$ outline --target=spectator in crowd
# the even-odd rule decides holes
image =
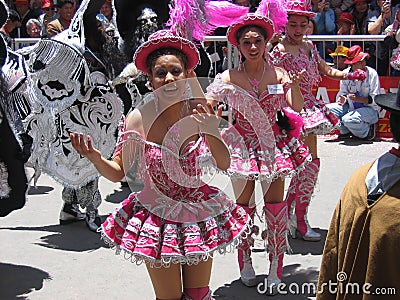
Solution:
[[[393,23],[391,7],[390,1],[381,0],[377,0],[376,16],[372,17],[371,21],[375,21],[369,26],[369,33],[376,35],[385,34],[385,30],[389,25]],[[376,67],[377,71],[380,76],[384,76],[388,75],[389,69],[389,59],[391,51],[396,47],[392,45],[394,45],[395,41],[391,36],[387,36],[383,42],[377,42],[377,63],[379,67]],[[368,62],[368,65],[375,66],[372,62]]]
[[[372,0],[354,0],[353,10],[352,13],[354,18],[355,26],[355,34],[361,35],[376,34],[376,28],[381,26],[382,21],[382,17],[379,15],[378,11],[370,9],[369,4]],[[373,67],[376,70],[376,42],[367,42],[359,41],[352,44],[357,44],[363,47],[364,51],[370,55],[366,65]]]
[[[348,48],[344,46],[338,46],[335,50],[335,51],[329,54],[332,58],[333,60],[334,68],[335,68],[342,71],[346,69],[348,66],[345,62],[347,58],[347,56]]]
[[[27,32],[30,38],[40,38],[41,36],[41,26],[40,22],[36,19],[29,19],[27,23]]]
[[[351,9],[353,4],[353,0],[330,0],[330,7],[334,10],[336,19],[339,17],[342,12],[349,12]]]
[[[321,0],[312,0],[312,11],[316,13],[316,16],[312,19],[316,22],[318,35],[319,34],[327,35],[331,34],[334,34],[336,29],[335,22],[335,16],[334,11],[330,7],[329,1]]]
[[[107,18],[107,20],[111,22],[111,21],[113,14],[112,5],[111,0],[107,0],[101,7],[100,12],[102,14]]]
[[[42,0],[30,0],[30,7],[33,13],[38,16],[41,14]]]
[[[316,34],[326,35],[330,35],[336,33],[335,19],[335,15],[334,11],[330,7],[329,1],[323,0],[312,0],[312,11],[316,13],[316,16],[312,19],[316,24],[317,30]],[[322,58],[323,57],[327,57],[329,53],[328,54],[327,50],[336,47],[336,43],[332,41],[325,41],[325,43],[321,43],[317,42],[315,43]]]
[[[355,33],[355,27],[354,18],[352,14],[348,12],[343,12],[336,20],[337,31],[336,35],[354,35]],[[350,41],[342,41],[338,40],[338,45],[341,45],[346,47],[350,47],[352,46]]]
[[[43,37],[47,37],[47,27],[50,22],[54,21],[60,17],[60,16],[56,11],[56,7],[53,1],[54,0],[43,0],[42,3],[42,9],[43,13],[38,17],[38,19],[41,24],[41,28],[42,28],[41,32],[41,36]]]
[[[394,40],[395,41],[391,41],[393,50],[391,53],[390,61],[391,71],[391,76],[400,76],[400,25],[399,27],[400,21],[400,9],[396,11],[396,16],[394,22],[385,29],[385,32],[387,36]]]
[[[374,161],[362,167],[353,174],[343,191],[334,212],[326,239],[319,276],[317,300],[350,299],[399,299],[395,292],[378,295],[373,290],[389,291],[389,289],[396,292],[400,290],[400,275],[398,267],[398,246],[400,242],[400,221],[399,217],[400,203],[400,147],[394,147]],[[400,85],[397,94],[392,93],[379,95],[374,99],[378,105],[390,112],[390,125],[395,141],[400,144]],[[335,287],[332,291],[332,282]]]
[[[355,34],[355,27],[354,18],[352,14],[348,12],[343,12],[336,20],[337,31],[336,34],[339,35],[351,35]]]
[[[21,26],[12,32],[10,33],[11,37],[16,38],[29,38],[29,36],[27,32],[26,25],[27,21],[32,18],[37,19],[38,15],[33,11],[30,9],[30,5],[28,0],[17,0],[13,2],[13,4],[21,19]]]
[[[11,32],[17,28],[21,27],[21,19],[18,13],[14,10],[10,9],[8,18],[6,22],[0,30],[0,35],[1,33],[7,45],[10,47],[12,46],[12,39],[10,35],[10,31]]]
[[[366,71],[367,75],[365,80],[349,81],[351,80],[341,80],[340,85],[340,89],[336,97],[336,103],[328,104],[328,108],[339,118],[341,122],[338,128],[340,131],[339,140],[354,137],[369,141],[375,139],[376,123],[378,120],[378,108],[374,101],[375,97],[380,93],[380,84],[378,74],[373,68],[367,66],[367,59],[370,55],[362,51],[362,49],[358,44],[348,49],[346,64],[350,65],[349,69],[344,71],[353,72],[359,69]]]
[[[69,27],[74,14],[75,13],[74,8],[74,1],[70,0],[59,0],[57,3],[59,18],[47,24],[47,37],[51,38]]]

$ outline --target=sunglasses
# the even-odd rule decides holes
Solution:
[[[47,8],[44,8],[44,11],[50,11],[50,10],[54,11],[55,9],[55,7],[51,7]]]

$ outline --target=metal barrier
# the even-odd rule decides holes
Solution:
[[[378,43],[383,41],[386,35],[311,35],[307,38],[314,42],[322,42],[322,49],[321,53],[323,58],[327,60],[326,53],[326,46],[325,46],[327,42],[332,42],[336,43],[335,48],[339,44],[345,42],[349,42],[350,44],[357,43],[362,43],[363,50],[365,47],[365,43],[375,43],[375,57],[378,57]],[[227,63],[227,68],[232,68],[238,65],[239,59],[237,49],[230,44],[227,40],[227,36],[205,36],[205,42],[212,42],[215,44],[213,46],[215,50],[217,47],[217,42],[227,43],[228,52]],[[36,38],[17,38],[12,40],[12,44],[11,49],[16,50],[22,47],[34,44],[40,40]],[[214,67],[216,70],[217,62],[214,62]],[[224,58],[220,58],[221,60]],[[377,66],[377,60],[376,63]]]
[[[335,42],[334,51],[338,45],[347,42],[351,45],[354,44],[361,44],[362,48],[365,49],[365,43],[374,43],[375,49],[376,65],[378,65],[377,59],[378,55],[378,43],[384,41],[386,35],[311,35],[306,38],[314,42],[322,42],[321,52],[321,56],[326,60],[327,59],[326,54],[326,42]],[[237,49],[230,44],[227,40],[226,36],[205,36],[205,42],[214,42],[213,46],[215,50],[218,42],[226,42],[228,49],[228,68],[232,68],[238,65],[239,60],[238,55]],[[214,67],[217,68],[217,62],[214,62]]]
[[[37,38],[14,38],[16,39],[12,39],[11,49],[15,51],[16,50],[20,49],[20,48],[32,45],[36,43],[41,39]]]

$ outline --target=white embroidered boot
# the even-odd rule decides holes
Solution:
[[[287,205],[289,220],[289,224],[288,233],[293,237],[291,238],[296,238],[296,229],[297,225],[295,212],[296,198],[296,190],[297,186],[298,174],[296,176],[292,177],[286,194],[286,198],[285,201]]]
[[[252,265],[251,252],[251,247],[254,241],[251,235],[253,231],[246,236],[243,236],[243,239],[238,246],[238,261],[242,283],[249,287],[255,286],[257,283],[256,275],[254,269]],[[245,210],[247,214],[249,214],[253,221],[254,220],[255,208],[250,208],[250,207],[238,204],[240,206]]]
[[[318,158],[312,160],[305,168],[304,170],[299,173],[298,182],[296,189],[296,202],[295,207],[296,223],[297,231],[302,237],[306,241],[321,241],[321,235],[313,230],[309,224],[307,217],[307,213],[311,198],[314,191],[315,185],[317,180],[320,167],[320,159]],[[292,220],[290,223],[293,224]]]
[[[288,220],[287,211],[287,205],[284,201],[279,203],[265,203],[265,216],[267,227],[267,251],[269,256],[270,266],[269,274],[267,280],[267,294],[273,295],[277,294],[277,289],[282,280],[283,260],[285,252],[287,248],[287,224]]]

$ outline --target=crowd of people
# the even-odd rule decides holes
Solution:
[[[69,128],[66,138],[71,147],[67,149],[89,163],[99,174],[116,183],[133,175],[144,183],[141,192],[132,192],[102,224],[97,208],[101,203],[97,176],[76,187],[66,183],[62,195],[64,204],[59,217],[61,226],[85,219],[89,230],[100,233],[104,241],[136,263],[145,262],[157,299],[179,299],[206,300],[213,299],[209,285],[214,254],[236,248],[241,280],[249,288],[258,284],[251,257],[254,234],[259,231],[253,222],[262,206],[262,222],[267,229],[261,233],[269,260],[267,293],[273,296],[282,280],[283,258],[289,247],[288,236],[310,242],[321,240],[321,235],[310,227],[307,214],[321,166],[317,146],[317,135],[330,133],[336,128],[340,130],[339,139],[356,138],[369,141],[374,139],[378,117],[376,101],[380,94],[379,73],[367,63],[377,53],[378,63],[385,58],[367,45],[335,45],[329,54],[332,64],[324,60],[319,45],[308,40],[307,36],[312,21],[314,33],[329,34],[387,34],[388,38],[396,37],[399,5],[392,5],[381,0],[370,6],[368,0],[323,1],[289,0],[284,6],[280,1],[250,1],[234,1],[239,6],[249,6],[249,12],[227,25],[226,34],[228,42],[240,53],[237,67],[216,71],[214,81],[205,88],[198,81],[200,58],[199,43],[179,34],[171,28],[157,29],[135,48],[131,69],[134,80],[140,71],[148,80],[143,100],[127,111],[122,119],[114,152],[111,158],[100,150],[101,143],[88,132],[81,132],[79,126]],[[2,34],[0,52],[3,65],[8,57],[6,43],[16,37],[53,38],[70,28],[71,23],[82,24],[83,13],[75,15],[80,3],[73,0],[43,0],[40,9],[37,1],[14,0],[8,7],[1,0]],[[9,170],[17,165],[20,170],[25,161],[14,155],[21,152],[21,139],[11,134],[6,112],[11,108],[2,103],[0,113],[1,139],[10,139],[15,145],[12,153],[0,152],[0,198],[8,203],[19,198],[18,204],[2,214],[3,216],[23,206],[24,196],[12,193],[20,183],[26,189],[26,178],[21,174],[20,182],[11,181]],[[347,220],[342,221],[342,206],[338,206],[329,232],[321,276],[322,282],[347,266],[335,265],[338,255],[333,249],[344,243],[357,242],[337,237],[338,225],[348,231]],[[375,173],[360,174],[368,179],[368,206],[397,185],[397,178],[391,177],[390,184],[380,183],[380,168],[374,167]],[[341,82],[335,103],[328,105],[315,97],[311,89],[321,81],[321,75]],[[80,92],[99,88],[85,80],[83,74],[75,77],[79,87],[57,93],[49,75],[44,85],[39,74],[37,82],[44,87],[43,96],[51,88],[56,101]],[[220,188],[203,181],[203,175],[220,172],[230,177],[235,199],[230,199]],[[99,10],[103,17],[96,17],[104,32],[113,27],[113,2],[105,1]],[[75,55],[80,47],[69,49],[58,40],[59,53],[69,53],[50,62],[75,58],[85,64],[83,56]],[[221,131],[219,127],[224,104],[232,108],[234,121]],[[382,100],[379,105],[397,114],[399,103],[387,105]],[[261,184],[263,199],[256,199],[255,184]],[[8,96],[7,85],[2,83],[0,96],[5,100]],[[153,11],[144,10],[138,21],[147,16],[151,21]],[[107,92],[99,90],[97,97],[106,99]],[[379,236],[373,240],[375,247],[380,247]],[[393,117],[390,125],[398,126],[397,118]],[[291,179],[285,194],[285,179]],[[346,256],[345,248],[341,248],[340,257]],[[50,111],[57,111],[57,104],[52,104]],[[352,199],[350,188],[345,196]],[[356,208],[346,202],[343,207]],[[37,62],[32,68],[41,68]],[[93,100],[89,95],[81,98]],[[83,72],[90,66],[78,69]],[[398,149],[391,154],[398,156]]]

